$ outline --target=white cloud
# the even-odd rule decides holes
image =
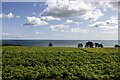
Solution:
[[[23,25],[27,25],[38,26],[48,25],[50,23],[46,22],[52,20],[56,20],[60,21],[62,19],[50,16],[45,16],[37,17],[33,16],[31,17],[27,17],[27,22]]]
[[[39,31],[35,31],[36,34],[40,34],[40,32]]]
[[[12,13],[11,12],[7,14],[0,13],[0,18],[9,18],[7,19],[16,18],[20,18],[20,16],[16,16]]]
[[[101,6],[104,10],[105,12],[107,8],[108,10],[108,8],[113,10],[117,10],[118,5],[117,7],[118,3],[119,2],[114,2],[110,1],[106,2],[107,1],[99,1],[100,8]]]
[[[74,22],[71,20],[67,20],[66,23],[69,24]]]
[[[98,7],[103,8],[104,11],[109,8],[113,10],[116,10],[117,9],[116,5],[117,7],[117,2],[109,2],[111,1],[107,2],[106,1],[90,2],[86,2],[82,0],[53,0],[55,1],[51,0],[47,0],[46,3],[47,7],[48,6],[40,15],[52,16],[59,17],[69,17],[78,16],[80,17],[84,15],[84,18],[87,19],[91,19],[89,20],[93,19],[91,20],[96,20],[103,15],[103,14],[100,9],[98,9],[94,11],[94,9],[96,9]],[[88,18],[87,17],[90,15],[90,17]],[[83,14],[87,14],[85,15]]]
[[[65,25],[59,24],[57,25],[50,25],[50,29],[53,31],[58,31],[58,30],[62,32],[77,32],[86,33],[87,31],[88,30],[82,29],[79,27],[75,27],[75,28],[68,26],[70,25]]]
[[[43,20],[47,21],[52,20],[56,20],[60,21],[62,19],[50,16],[41,16],[40,18]]]
[[[104,22],[96,22],[90,25],[88,26],[97,27],[106,26],[106,23]]]
[[[67,31],[74,32],[79,32],[86,33],[88,31],[83,29],[82,29],[78,27],[79,28],[71,28]]]
[[[100,9],[96,9],[95,11],[89,11],[84,14],[86,15],[81,16],[81,18],[86,19],[91,21],[95,21],[99,18],[104,15],[101,11]]]
[[[111,16],[109,20],[106,20],[106,23],[109,24],[118,25],[118,19],[116,17],[112,16]]]
[[[8,18],[14,18],[14,14],[10,13],[7,15],[2,15]]]
[[[48,24],[47,22],[42,20],[39,18],[32,16],[34,17],[27,17],[27,21],[24,25],[39,26],[49,25]]]
[[[118,21],[116,17],[112,16],[111,15],[110,19],[106,20],[107,21],[102,21],[96,22],[88,26],[97,27],[98,27],[109,30],[116,29],[118,28]]]
[[[78,32],[83,33],[87,33],[87,30],[79,28],[80,27],[76,27],[74,28],[70,28],[65,30],[61,30],[61,32]]]
[[[55,1],[51,0],[47,0],[46,4],[48,7],[43,11],[42,15],[52,16],[59,17],[66,17],[79,16],[84,14],[88,11],[93,9],[92,5],[90,3],[86,3],[82,1],[76,1],[62,0],[53,0]]]
[[[0,13],[0,17],[1,19],[3,14],[1,13]]]
[[[16,16],[16,18],[20,18],[20,16]]]
[[[0,16],[0,18],[10,18],[8,19],[13,18],[14,18],[14,14],[10,13],[6,14],[1,13]]]
[[[75,24],[79,25],[83,23],[84,22],[75,22]]]
[[[103,12],[107,10],[109,8],[113,10],[117,9],[116,5],[118,4],[115,2],[109,2],[111,1],[107,2],[106,1],[90,2],[86,2],[82,0],[83,1],[79,0],[53,0],[55,1],[51,0],[47,0],[46,3],[47,7],[41,14],[40,12],[40,16],[49,16],[62,18],[69,17],[79,17],[86,20],[95,21],[104,15],[104,13]],[[104,11],[102,12],[101,10],[103,9]]]
[[[101,33],[105,34],[103,33],[108,34],[113,34],[113,33],[117,35],[118,34],[118,30],[116,31],[104,31]]]
[[[36,15],[36,13],[34,12],[31,14]]]
[[[35,34],[43,34],[43,32],[37,31],[35,31]]]
[[[68,29],[70,27],[67,25],[57,24],[59,25],[50,25],[50,29],[53,31],[61,30],[64,29]]]

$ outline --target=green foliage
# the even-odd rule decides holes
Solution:
[[[21,47],[14,46],[8,47],[10,46],[6,47],[3,47],[2,58],[3,59],[2,63],[3,67],[2,69],[3,73],[2,74],[3,80],[52,80],[50,79],[55,80],[120,80],[120,66],[119,60],[120,62],[120,57],[118,52],[118,48],[71,48],[53,47],[25,47],[19,46]]]

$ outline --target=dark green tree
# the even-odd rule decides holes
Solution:
[[[116,44],[114,47],[120,47],[120,46]]]
[[[94,45],[93,42],[89,41],[87,43],[86,41],[85,47],[89,48],[93,48]]]
[[[78,45],[78,49],[80,47],[83,47],[83,44],[79,43]]]
[[[95,43],[95,47],[99,47],[99,43]]]
[[[51,47],[54,45],[51,43],[50,42],[48,46]]]

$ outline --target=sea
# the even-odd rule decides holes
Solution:
[[[89,41],[92,41],[94,43],[98,43],[103,44],[103,47],[114,47],[117,43],[118,45],[118,40],[2,40],[2,44],[11,44],[15,45],[28,46],[36,46],[47,47],[49,43],[52,43],[54,47],[77,47],[79,43],[82,43],[84,47],[85,45],[85,43]]]

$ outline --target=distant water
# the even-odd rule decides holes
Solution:
[[[29,46],[48,46],[49,43],[52,43],[54,45],[52,46],[61,47],[77,47],[78,44],[81,43],[85,46],[85,43],[89,40],[6,40],[2,40],[2,44],[12,44],[16,45]],[[118,41],[116,40],[90,40],[90,42],[91,41],[95,43],[102,43],[104,47],[114,47],[115,44],[118,44]]]

